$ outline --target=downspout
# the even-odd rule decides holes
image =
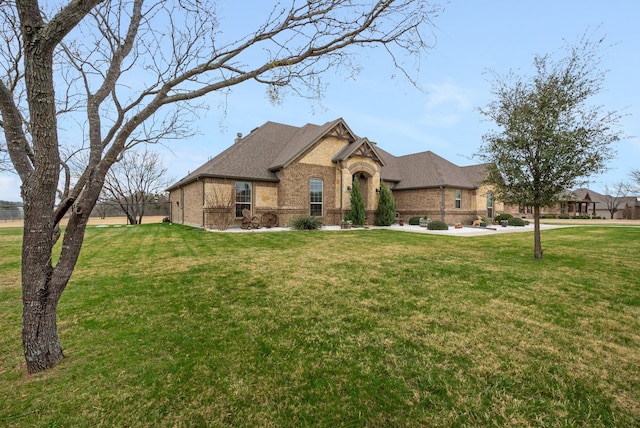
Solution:
[[[184,219],[184,188],[182,187],[179,189],[181,190],[180,195],[180,210],[181,224],[183,225],[185,224]]]
[[[337,163],[339,174],[340,172],[340,219],[341,223],[344,220],[343,215],[343,201],[344,193],[343,180],[343,176],[342,172],[343,170],[342,166],[342,162],[340,159]]]
[[[445,191],[444,186],[441,185],[440,187],[441,193],[441,205],[440,209],[441,213],[441,219],[444,223],[445,219]]]
[[[205,212],[204,208],[205,204],[205,182],[200,180],[199,176],[197,181],[201,181],[202,185],[202,227],[205,228]]]

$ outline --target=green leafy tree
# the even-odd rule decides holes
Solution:
[[[541,207],[556,205],[565,191],[574,188],[590,175],[602,172],[613,155],[611,144],[621,138],[617,125],[621,116],[616,112],[604,111],[602,106],[590,104],[589,100],[602,90],[605,73],[599,70],[602,39],[594,43],[584,37],[576,45],[568,47],[568,56],[555,61],[548,55],[534,57],[535,74],[531,76],[517,76],[513,71],[504,77],[495,75],[492,91],[496,99],[480,112],[494,121],[500,130],[485,134],[478,156],[489,164],[488,183],[494,186],[496,198],[508,204],[534,207],[534,259],[542,259],[539,218]]]
[[[381,183],[378,204],[375,214],[376,216],[375,224],[378,226],[389,226],[395,221],[396,203],[391,190],[383,183]]]
[[[353,225],[364,225],[366,215],[363,201],[362,196],[360,190],[359,180],[356,178],[354,178],[352,188],[350,200],[351,208],[347,219],[352,221]]]

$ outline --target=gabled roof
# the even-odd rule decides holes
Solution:
[[[341,118],[321,126],[310,124],[298,127],[272,122],[267,122],[254,130],[249,135],[239,139],[230,147],[192,172],[169,188],[169,190],[185,185],[200,178],[211,177],[263,181],[279,181],[276,172],[280,169],[288,165],[329,132],[341,124],[347,130],[349,138],[356,139]]]
[[[378,152],[377,147],[366,138],[358,138],[357,140],[349,143],[333,157],[332,161],[336,162],[345,160],[354,155],[354,154],[359,156],[372,158],[383,166],[386,164]]]
[[[597,203],[601,203],[606,205],[606,196],[592,190],[585,188],[578,188],[571,192],[573,198],[572,199],[576,201],[589,201]]]
[[[344,139],[348,144],[333,157],[334,162],[345,160],[354,155],[371,157],[381,165],[381,178],[392,184],[393,189],[431,188],[440,186],[466,188],[478,188],[486,174],[486,165],[476,165],[465,167],[460,167],[429,151],[399,157],[393,156],[365,138],[360,138],[351,131],[343,119],[340,118],[322,125],[308,124],[298,127],[272,122],[267,122],[243,138],[239,138],[233,145],[174,184],[168,190],[172,190],[202,178],[208,177],[255,181],[280,181],[276,172],[292,163],[323,138],[330,136]]]
[[[273,171],[287,167],[291,163],[330,132],[337,127],[341,127],[346,133],[344,136],[345,139],[355,140],[357,138],[349,129],[342,118],[329,122],[321,126],[311,124],[307,124],[300,128],[298,130],[287,143],[283,149],[276,158],[270,168]]]

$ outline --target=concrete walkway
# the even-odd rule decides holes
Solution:
[[[429,230],[425,227],[409,225],[400,226],[395,224],[387,227],[372,226],[356,227],[349,229],[341,229],[340,226],[323,226],[321,230],[326,231],[361,231],[379,229],[393,230],[401,232],[418,233],[440,235],[459,236],[463,237],[468,236],[475,236],[492,235],[508,233],[512,233],[533,232],[534,228],[532,224],[522,227],[509,226],[505,227],[497,226],[490,226],[485,228],[468,226],[458,229],[451,227],[447,230]],[[292,229],[287,227],[283,227],[252,229],[246,230],[237,228],[230,228],[225,231],[210,230],[213,232],[224,233],[256,233],[286,231],[291,231]],[[545,230],[564,227],[568,227],[570,225],[559,225],[541,224],[541,230]]]

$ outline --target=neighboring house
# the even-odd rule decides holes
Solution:
[[[609,195],[604,195],[587,188],[579,188],[572,191],[568,191],[560,197],[562,201],[550,207],[542,207],[540,216],[551,215],[555,216],[564,215],[571,217],[577,217],[588,216],[592,218],[599,218],[608,219],[612,218],[610,210],[615,208],[613,219],[636,219],[640,218],[640,200],[636,197],[617,197]],[[505,208],[505,212],[524,217],[533,217],[533,211],[532,207],[509,207]]]
[[[620,202],[610,196],[601,194],[592,190],[585,188],[579,188],[571,192],[571,197],[565,202],[566,208],[565,213],[571,216],[581,216],[588,215],[592,217],[600,217],[608,219],[612,216],[608,208],[618,205],[619,210]]]
[[[339,224],[350,211],[350,194],[354,180],[358,180],[369,224],[373,224],[381,181],[391,189],[397,205],[397,218],[405,221],[414,216],[427,216],[453,223],[466,221],[477,215],[492,217],[503,209],[495,204],[491,193],[481,183],[487,173],[485,165],[459,167],[429,151],[397,157],[381,149],[368,139],[357,136],[341,118],[322,125],[309,124],[299,127],[269,122],[255,129],[245,137],[240,134],[233,145],[170,187],[171,222],[213,228],[213,215],[216,211],[229,210],[235,214],[235,223],[240,224],[244,212],[259,217],[267,213],[276,215],[280,225],[287,225],[296,217],[309,215],[321,217],[324,224]]]
[[[593,217],[601,217],[607,219],[612,218],[611,213],[614,208],[613,219],[636,219],[640,218],[640,204],[637,197],[604,195],[590,189],[583,188],[571,191],[573,198],[566,202],[566,213],[570,215],[589,215]]]

